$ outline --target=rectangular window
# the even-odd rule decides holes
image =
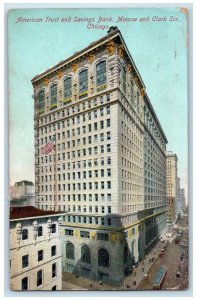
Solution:
[[[43,276],[42,270],[39,270],[37,273],[37,286],[38,286],[42,285],[43,281],[42,275]]]
[[[24,277],[21,281],[21,289],[24,290],[28,290],[28,277]]]
[[[111,152],[111,145],[109,144],[107,144],[107,152]]]
[[[110,202],[111,202],[111,194],[107,194],[107,201]]]
[[[55,256],[56,254],[56,245],[55,245],[51,247],[51,256]]]
[[[52,266],[52,278],[56,277],[57,274],[56,273],[57,269],[56,271],[56,263],[53,263]]]
[[[110,127],[110,119],[108,119],[106,120],[107,126],[108,127]]]
[[[29,257],[28,255],[24,255],[23,257],[22,255],[22,268],[24,268],[28,267],[28,263]]]
[[[103,129],[104,127],[104,121],[102,121],[104,120],[100,121],[100,129]]]
[[[38,262],[43,260],[43,250],[39,250],[38,253]]]
[[[101,132],[100,137],[101,142],[104,141],[104,133],[102,133]]]
[[[110,132],[107,132],[107,140],[110,140],[111,139],[111,135]]]
[[[97,240],[105,240],[105,241],[109,240],[109,235],[105,233],[97,233]]]
[[[89,238],[90,238],[90,233],[87,231],[80,231],[80,237]]]

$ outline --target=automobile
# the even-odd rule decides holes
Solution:
[[[180,278],[181,277],[181,273],[180,272],[176,272],[176,278]]]

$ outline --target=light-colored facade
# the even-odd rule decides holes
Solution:
[[[131,271],[132,265],[144,256],[145,231],[156,231],[152,236],[146,235],[147,247],[151,245],[165,225],[165,167],[165,155],[166,139],[145,91],[145,86],[136,67],[119,30],[112,28],[106,36],[47,71],[34,77],[32,83],[34,88],[35,110],[35,149],[36,205],[43,210],[52,209],[66,211],[67,215],[63,219],[62,251],[63,255],[63,271],[73,272],[99,280],[108,281],[114,283],[121,282],[127,272]],[[48,140],[56,137],[56,150],[48,155],[42,155],[41,150]],[[149,164],[145,165],[145,143],[147,143],[147,154],[155,164],[149,175]],[[152,117],[151,122],[155,125],[155,129],[151,130],[145,122],[144,116],[149,112]],[[153,191],[147,187],[145,202],[145,184],[151,184]],[[153,153],[149,154],[149,139],[153,145],[151,149]],[[147,170],[147,183],[145,181],[145,170]],[[155,176],[150,183],[149,177]],[[145,105],[147,110],[145,114]]]
[[[172,152],[168,152],[167,155],[166,161],[167,181],[167,208],[168,210],[167,215],[167,219],[168,223],[172,223],[176,221],[177,213],[177,197],[178,199],[177,190],[177,164],[178,160],[177,155]]]
[[[185,194],[185,189],[184,188],[180,188],[179,195],[180,206],[180,210],[183,211],[186,205]]]
[[[62,290],[62,285],[61,260],[62,257],[60,243],[60,219],[62,215],[52,212],[43,212],[30,206],[31,207],[12,207],[10,214],[10,286],[12,290]]]
[[[10,186],[9,188],[10,206],[35,206],[35,187],[33,183],[33,182],[25,180],[14,183],[14,186]]]

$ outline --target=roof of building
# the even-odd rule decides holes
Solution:
[[[146,89],[146,87],[134,61],[131,55],[122,35],[120,31],[117,26],[113,26],[107,31],[107,35],[104,36],[96,41],[95,41],[91,43],[86,47],[79,51],[74,53],[74,54],[66,59],[61,61],[57,64],[49,68],[43,72],[34,76],[32,80],[31,80],[33,85],[36,81],[40,80],[54,72],[63,68],[68,64],[79,58],[85,54],[91,51],[92,51],[102,45],[108,41],[111,41],[116,38],[119,38],[120,42],[124,45],[124,49],[132,65],[132,67],[136,75],[139,79],[139,84],[140,84],[142,88]],[[145,98],[153,114],[163,136],[167,144],[168,141],[163,130],[151,103],[147,95],[147,93]]]
[[[10,210],[10,220],[17,219],[23,219],[34,217],[39,217],[53,215],[60,215],[64,214],[62,212],[48,211],[41,210],[33,206],[18,206],[16,207],[11,207]]]
[[[145,85],[138,70],[128,49],[126,44],[120,31],[117,26],[113,26],[108,30],[107,35],[106,35],[99,39],[91,43],[86,47],[79,51],[74,53],[74,54],[66,59],[61,61],[55,65],[49,68],[43,72],[34,76],[32,80],[32,84],[44,77],[49,75],[51,73],[60,69],[72,61],[77,59],[86,53],[93,50],[102,45],[107,41],[111,41],[115,38],[119,37],[120,41],[121,41],[125,48],[125,50],[129,58],[136,73],[136,75],[140,78],[139,84],[140,82],[145,89]]]
[[[13,185],[16,186],[24,186],[22,185],[29,186],[34,186],[34,183],[30,181],[26,180],[22,180],[22,181],[17,182]]]

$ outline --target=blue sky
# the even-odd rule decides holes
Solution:
[[[107,29],[87,29],[87,23],[72,22],[68,23],[59,22],[55,23],[16,23],[17,17],[28,18],[33,18],[62,17],[80,17],[95,18],[95,25],[99,17],[112,17],[114,21],[102,23],[102,25],[118,26],[144,82],[150,99],[168,140],[167,149],[178,154],[178,174],[181,178],[181,183],[187,190],[187,149],[188,145],[187,120],[188,103],[187,94],[187,23],[186,14],[179,9],[162,9],[144,8],[122,9],[106,9],[48,9],[14,10],[10,11],[8,21],[8,53],[9,75],[9,144],[10,166],[10,183],[24,179],[34,181],[34,142],[33,119],[33,104],[31,79],[37,74],[65,59],[107,33]],[[141,18],[149,17],[150,22],[132,22],[128,23],[116,22],[119,16]],[[178,21],[164,21],[152,22],[154,16],[170,18],[172,16],[178,18]]]

